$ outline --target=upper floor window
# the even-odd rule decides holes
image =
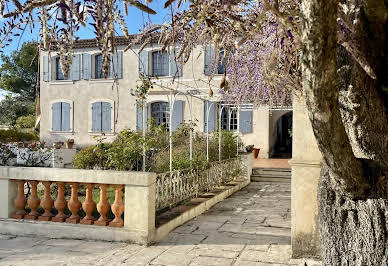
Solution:
[[[103,58],[102,54],[101,54],[94,56],[95,60],[95,79],[99,79],[104,78],[103,67]]]
[[[56,102],[52,104],[52,131],[57,131],[62,132],[71,130],[70,124],[71,118],[71,111],[70,113],[71,108],[70,103],[64,102]]]
[[[167,52],[166,52],[157,51],[152,53],[152,75],[155,76],[168,76],[169,74],[169,57]]]
[[[224,50],[220,50],[218,63],[217,70],[217,74],[223,74],[225,73],[226,61],[225,54]]]
[[[58,57],[56,57],[55,62],[56,62],[55,66],[56,66],[55,72],[56,70],[56,80],[64,80],[64,77],[60,63],[60,58]]]
[[[205,75],[219,74],[223,74],[225,73],[227,60],[225,57],[225,51],[222,49],[220,49],[218,59],[218,63],[215,62],[217,57],[213,46],[207,46],[205,50],[205,56],[204,71]]]
[[[92,132],[111,132],[112,130],[112,104],[108,102],[95,102],[93,103],[92,104]]]
[[[155,121],[156,125],[159,125],[157,126],[164,124],[166,128],[169,128],[169,123],[170,113],[169,104],[166,102],[157,102],[151,104],[151,116]]]

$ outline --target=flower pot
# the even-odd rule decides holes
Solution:
[[[61,142],[55,142],[53,146],[54,146],[55,149],[60,149],[62,147],[63,143]]]
[[[254,158],[257,159],[259,154],[260,149],[256,148],[254,148],[253,152],[254,150]]]
[[[247,152],[249,153],[253,152],[254,148],[254,145],[249,145],[245,147]]]
[[[74,144],[74,140],[73,139],[69,139],[66,143],[66,148],[68,149],[72,149]]]

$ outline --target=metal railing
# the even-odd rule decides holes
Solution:
[[[196,197],[199,193],[212,191],[216,188],[226,184],[238,178],[245,178],[243,170],[244,166],[241,162],[241,157],[237,157],[235,158],[211,163],[206,167],[195,169],[177,170],[160,174],[157,175],[156,184],[156,211],[175,206],[182,201],[189,200]]]

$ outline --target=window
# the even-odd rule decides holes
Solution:
[[[169,128],[169,116],[170,118],[169,109],[169,104],[166,102],[157,102],[151,104],[151,116],[155,121],[156,125],[159,125],[157,126],[164,124],[167,129]]]
[[[70,103],[62,102],[56,102],[52,104],[52,131],[57,131],[62,132],[69,131],[71,130],[70,123],[70,114],[71,116],[70,109]]]
[[[92,105],[92,132],[111,132],[112,130],[112,104],[108,102],[94,102]]]
[[[102,69],[103,60],[102,59],[102,54],[100,54],[95,56],[95,79],[99,79],[104,78],[104,75]]]
[[[152,52],[152,75],[155,76],[168,76],[169,74],[169,58],[167,52],[156,51],[158,52]]]
[[[58,56],[56,59],[56,80],[64,80],[64,77],[60,63],[60,59]]]
[[[226,58],[224,57],[225,53],[224,50],[220,50],[218,64],[217,70],[217,74],[224,74],[225,72],[226,62]]]
[[[238,125],[237,110],[228,108],[229,107],[224,107],[222,111],[220,119],[221,119],[221,129],[224,130],[231,131],[236,130],[238,129]]]

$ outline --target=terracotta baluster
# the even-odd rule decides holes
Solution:
[[[82,205],[82,207],[85,213],[86,213],[85,217],[79,222],[82,224],[92,225],[94,223],[95,219],[92,215],[92,214],[96,207],[96,203],[93,200],[93,192],[94,184],[86,184],[86,196],[85,200]]]
[[[50,221],[53,216],[53,215],[51,212],[51,210],[54,204],[54,202],[51,197],[50,190],[51,182],[47,181],[42,181],[43,186],[45,187],[45,191],[43,199],[41,201],[41,206],[43,207],[44,211],[44,213],[40,216],[37,218],[41,221]]]
[[[36,220],[35,219],[40,215],[37,210],[40,204],[40,200],[38,197],[37,193],[37,189],[38,181],[29,181],[29,182],[31,185],[31,193],[27,201],[27,203],[31,210],[29,214],[27,215],[25,215],[24,219]]]
[[[71,187],[71,198],[69,202],[68,203],[68,207],[72,214],[69,218],[66,219],[66,223],[79,223],[80,219],[80,217],[78,214],[79,211],[81,207],[81,203],[78,199],[78,191],[79,183],[70,183]]]
[[[93,223],[96,225],[102,226],[106,226],[110,223],[109,222],[106,217],[108,210],[109,212],[110,206],[110,205],[108,201],[107,200],[107,196],[106,192],[107,192],[108,185],[104,184],[101,184],[100,187],[100,200],[97,206],[97,209],[100,214],[100,216],[98,220]]]
[[[124,210],[124,205],[122,199],[122,191],[124,186],[122,185],[114,185],[115,189],[115,200],[111,207],[112,209],[113,214],[114,212],[115,217],[109,224],[109,226],[114,227],[122,227],[124,224],[124,222],[121,216],[123,214]]]
[[[18,210],[16,213],[11,215],[12,218],[19,219],[23,219],[26,214],[25,209],[25,205],[26,207],[27,200],[24,195],[24,185],[25,181],[23,180],[15,180],[15,181],[17,184],[17,195],[14,201],[15,206]]]
[[[58,193],[57,198],[54,203],[54,205],[58,212],[58,214],[54,217],[52,219],[53,222],[63,222],[66,220],[67,216],[64,212],[67,206],[67,202],[65,199],[65,183],[63,182],[56,182],[58,189]]]

